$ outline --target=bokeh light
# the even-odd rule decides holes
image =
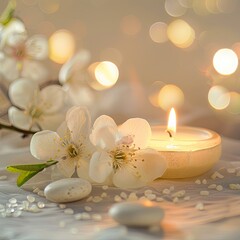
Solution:
[[[123,33],[127,35],[135,35],[139,33],[142,27],[139,18],[134,15],[130,15],[123,17],[122,21],[121,19],[120,27]]]
[[[227,108],[228,112],[232,113],[233,114],[239,114],[240,112],[240,94],[236,92],[232,91],[234,92],[231,92],[229,93],[230,97],[230,102]]]
[[[193,0],[179,0],[177,1],[181,4],[180,5],[186,8],[192,8]]]
[[[186,48],[190,46],[193,42],[195,38],[195,32],[193,28],[186,22],[184,20],[178,19],[169,24],[167,31],[167,34],[170,41],[175,45],[180,48]]]
[[[208,100],[210,104],[214,109],[221,110],[225,109],[229,104],[230,102],[230,95],[227,89],[219,85],[217,85],[212,87],[211,87],[208,94]]]
[[[187,9],[177,1],[175,0],[165,0],[165,9],[168,14],[173,17],[179,17],[185,14]]]
[[[225,48],[223,49],[221,49],[216,52],[213,58],[213,65],[216,71],[221,74],[224,75],[228,75],[233,74],[236,70],[238,66],[238,58],[236,54],[233,50]]]
[[[42,0],[38,1],[39,8],[42,9],[40,10],[47,14],[52,14],[58,11],[60,6],[58,0]]]
[[[68,31],[63,29],[64,30],[59,30],[53,33],[49,39],[49,56],[51,60],[57,63],[62,64],[66,62],[73,54],[75,49],[75,41],[74,37],[71,32]]]
[[[167,24],[163,22],[157,22],[153,24],[152,24],[149,30],[149,33],[150,37],[152,40],[153,41],[157,43],[162,43],[167,41],[168,40],[167,31]]]
[[[109,61],[105,61],[101,62],[97,62],[93,63],[88,67],[88,71],[90,78],[88,84],[94,89],[99,91],[102,90],[107,89],[113,86],[117,82],[119,75],[119,71],[116,65],[113,63]]]
[[[159,105],[159,101],[158,99],[159,93],[163,86],[164,87],[166,84],[163,82],[159,81],[155,81],[150,87],[148,93],[148,98],[151,104],[156,107],[160,107]]]
[[[169,85],[165,85],[160,91],[158,97],[158,103],[161,108],[167,111],[168,110],[173,107],[176,108],[178,108],[182,106],[184,102],[184,95],[181,89],[175,85],[171,84],[167,84]]]

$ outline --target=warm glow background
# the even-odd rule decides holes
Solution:
[[[60,66],[77,50],[83,48],[88,49],[91,54],[91,63],[102,62],[92,68],[98,82],[104,89],[96,103],[99,110],[98,114],[110,114],[120,122],[129,117],[144,117],[154,122],[166,123],[168,110],[172,107],[176,107],[179,123],[188,121],[191,125],[204,126],[214,129],[226,135],[240,138],[240,73],[238,63],[238,59],[240,55],[240,32],[239,28],[240,16],[240,1],[236,0],[118,0],[18,0],[17,14],[25,23],[30,34],[44,34],[49,38],[51,63],[47,64],[50,68],[50,79],[57,79]],[[0,0],[0,10],[6,6],[7,0]]]

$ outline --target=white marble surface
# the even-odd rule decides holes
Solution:
[[[99,203],[89,202],[85,199],[77,202],[66,204],[67,208],[71,208],[75,211],[73,215],[65,214],[63,210],[57,205],[51,204],[44,198],[33,193],[16,187],[15,183],[16,175],[10,174],[5,171],[5,166],[19,163],[34,163],[36,160],[29,154],[28,143],[29,139],[22,140],[18,134],[11,134],[1,133],[0,146],[0,176],[7,175],[7,180],[0,180],[0,204],[5,204],[9,199],[13,197],[20,201],[25,200],[27,195],[31,194],[36,197],[36,201],[43,201],[47,206],[38,213],[27,212],[23,212],[22,216],[17,218],[9,217],[4,218],[0,216],[0,239],[40,240],[67,239],[87,239],[106,240],[125,239],[129,240],[134,239],[148,239],[152,240],[159,239],[182,239],[186,240],[191,239],[211,239],[218,240],[225,239],[238,240],[240,237],[240,190],[233,190],[229,189],[229,183],[240,183],[240,176],[236,176],[236,173],[228,173],[226,169],[234,167],[240,172],[240,141],[223,138],[223,154],[220,162],[213,170],[197,178],[178,180],[157,180],[149,186],[135,191],[128,191],[111,187],[106,190],[99,186],[93,186],[92,196],[98,196],[105,192],[108,194]],[[156,196],[165,200],[157,203],[165,210],[165,216],[161,225],[158,229],[131,228],[127,228],[116,223],[109,217],[107,213],[111,205],[116,202],[114,200],[115,195],[119,195],[124,192],[134,198],[134,195],[130,192],[135,192],[138,197],[144,196],[144,190],[151,189]],[[94,214],[100,214],[103,220],[75,220],[74,215],[82,212],[86,212],[85,206],[91,207],[90,216]],[[185,201],[181,197],[177,203],[173,203],[174,197],[170,196],[180,190],[186,190],[185,196],[190,196],[190,201]],[[44,185],[48,182],[48,171],[34,181],[41,181],[39,186]],[[218,169],[220,173],[224,175],[223,179],[214,180],[210,178],[211,174]],[[222,191],[208,189],[207,186],[214,183],[224,186]],[[202,212],[194,208],[198,202],[203,203],[205,208]],[[169,195],[165,195],[161,192],[167,188],[171,188],[174,185],[174,189]],[[206,179],[208,184],[195,184],[196,179],[202,180]],[[203,196],[199,194],[201,190],[209,191],[209,196]]]

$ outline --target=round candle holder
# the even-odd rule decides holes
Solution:
[[[166,127],[162,126],[156,126],[152,128],[152,138],[149,147],[158,150],[164,156],[167,161],[168,167],[165,173],[161,178],[185,178],[197,176],[202,174],[206,172],[212,168],[216,164],[220,158],[221,154],[221,137],[215,132],[207,129],[191,127],[178,127],[176,135],[171,138],[166,131]]]

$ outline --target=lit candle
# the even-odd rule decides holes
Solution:
[[[182,126],[180,127],[176,127],[176,115],[174,109],[172,108],[169,115],[168,127],[164,126],[156,126],[152,127],[152,138],[150,142],[149,147],[153,148],[159,151],[166,158],[168,165],[167,169],[162,178],[180,178],[191,177],[196,176],[202,174],[212,168],[214,164],[218,161],[221,155],[221,137],[216,133],[210,130],[201,128],[189,127]]]

